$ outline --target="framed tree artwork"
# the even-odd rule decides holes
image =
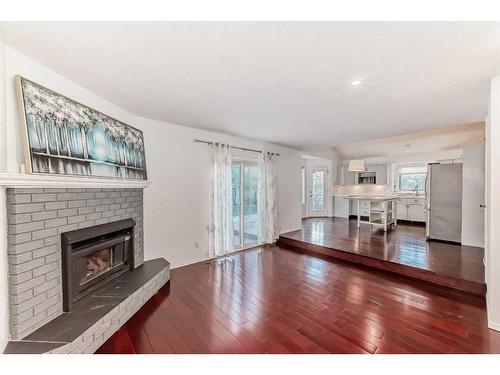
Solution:
[[[146,159],[145,155],[143,133],[139,130],[20,76],[16,76],[16,86],[18,94],[21,121],[25,140],[25,156],[28,173],[41,174],[64,175],[147,180]]]

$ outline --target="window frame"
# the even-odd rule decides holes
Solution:
[[[417,172],[419,173],[411,172],[398,172],[398,191],[415,191],[415,188],[409,188],[411,189],[403,188],[401,186],[401,178],[404,176],[410,176],[419,175],[417,176],[423,175],[425,179],[424,180],[424,187],[421,189],[419,187],[419,190],[423,190],[425,189],[425,180],[427,177],[427,172]]]

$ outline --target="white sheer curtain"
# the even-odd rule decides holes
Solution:
[[[224,255],[232,250],[233,246],[232,209],[232,182],[231,177],[232,159],[232,155],[230,146],[216,143],[212,145],[213,160],[211,174],[211,210],[210,221],[209,244],[209,256],[214,257]]]
[[[258,193],[259,228],[259,243],[270,243],[275,241],[278,237],[278,221],[277,198],[277,178],[272,155],[262,152],[258,157],[258,164],[260,172],[259,188]]]

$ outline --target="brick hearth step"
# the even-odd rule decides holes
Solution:
[[[18,341],[10,341],[3,353],[8,354],[71,353],[92,353],[96,350],[153,296],[170,279],[170,265],[164,258],[157,258],[146,262],[132,271],[124,274],[76,303],[70,312],[64,313],[22,339]]]

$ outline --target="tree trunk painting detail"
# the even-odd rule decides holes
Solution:
[[[19,77],[24,113],[20,114],[24,117],[27,129],[28,143],[31,159],[31,172],[39,173],[91,176],[100,177],[134,179],[147,179],[146,164],[143,135],[141,131],[54,92],[24,78]]]

